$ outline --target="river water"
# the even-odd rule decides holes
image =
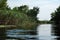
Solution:
[[[57,40],[55,39],[59,36],[55,36],[53,31],[52,33],[52,25],[50,24],[41,24],[43,25],[39,25],[37,29],[39,38],[39,40]]]
[[[8,30],[6,32],[6,36],[9,37],[5,40],[57,40],[58,36],[55,35],[53,28],[51,24],[42,24],[38,26],[37,29],[38,30],[22,30],[18,29]],[[29,31],[34,31],[38,34],[34,34],[34,35],[28,32]]]

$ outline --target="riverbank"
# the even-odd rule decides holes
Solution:
[[[35,30],[38,24],[37,21],[38,21],[36,17],[37,13],[36,14],[34,17],[30,16],[28,16],[25,12],[21,12],[20,10],[9,9],[11,10],[3,9],[5,10],[0,10],[0,15],[1,13],[0,18],[0,25],[11,25],[15,25],[15,29],[16,28],[27,30]],[[5,26],[1,26],[3,27]],[[11,28],[13,28],[12,26]],[[17,6],[17,8],[18,8],[18,7]],[[29,10],[29,9],[28,8],[28,10]],[[32,8],[32,10],[33,10],[33,9]]]
[[[9,28],[5,27],[7,29],[12,28],[10,29],[16,28],[20,29],[29,30],[36,30],[36,28],[38,24],[37,20],[38,22],[37,15],[39,12],[39,8],[38,7],[34,7],[31,9],[26,5],[22,5],[18,7],[14,7],[12,10],[7,4],[7,0],[2,0],[0,4],[1,4],[0,9],[0,25],[11,25],[15,25],[15,27],[14,26],[10,27],[12,26],[8,27],[10,26],[7,27]],[[3,27],[5,26],[1,26]]]

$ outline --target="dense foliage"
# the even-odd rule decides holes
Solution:
[[[56,24],[60,24],[60,6],[55,10],[56,11],[52,13],[51,16],[52,17],[51,20],[52,21]]]
[[[2,9],[6,7],[7,5],[6,1],[8,0],[0,0],[0,9]]]
[[[35,29],[38,23],[36,22],[38,21],[36,15],[37,17],[38,11],[39,13],[39,8],[37,7],[33,7],[33,9],[28,9],[30,8],[26,5],[21,5],[23,6],[12,8],[14,9],[8,8],[8,7],[6,3],[7,0],[3,0],[1,4],[0,2],[1,7],[0,5],[0,25],[15,25],[17,27],[15,28],[28,29]]]

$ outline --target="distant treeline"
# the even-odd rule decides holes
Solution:
[[[54,23],[52,21],[44,20],[43,21],[39,21],[40,24],[49,24]]]

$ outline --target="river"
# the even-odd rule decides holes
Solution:
[[[39,25],[37,29],[39,38],[39,40],[57,40],[55,39],[59,36],[55,36],[53,31],[52,33],[52,25],[50,24],[41,24],[43,25]]]
[[[36,33],[38,34],[31,35],[29,32],[26,31],[36,31],[34,30],[21,30],[17,29],[9,30],[6,31],[6,36],[9,37],[5,40],[57,40],[58,36],[55,35],[54,32],[53,28],[51,24],[42,24],[38,26],[37,29]],[[22,39],[19,39],[20,38]]]

